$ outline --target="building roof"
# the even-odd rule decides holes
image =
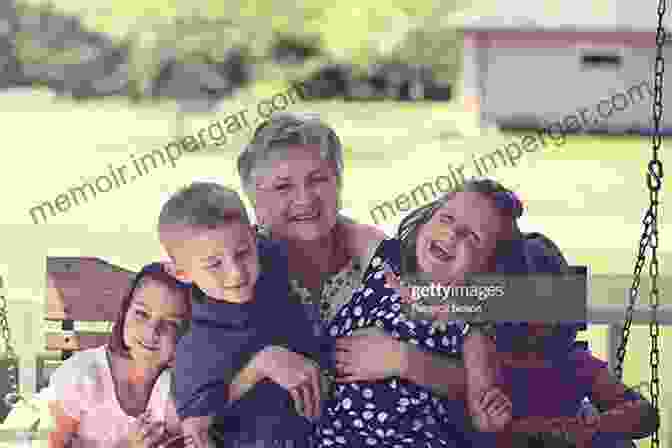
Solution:
[[[615,31],[656,32],[658,0],[596,0],[589,2],[582,0],[510,0],[501,0],[467,8],[444,19],[444,24],[465,30],[480,31],[511,31],[515,30],[526,31]],[[662,24],[667,28],[672,28],[672,16],[668,8]]]

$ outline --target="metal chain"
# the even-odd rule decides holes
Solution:
[[[663,112],[663,104],[662,100],[664,65],[663,48],[666,38],[666,34],[663,25],[663,18],[666,8],[665,0],[659,0],[658,9],[658,24],[656,38],[656,51],[654,89],[653,118],[655,129],[652,139],[653,151],[652,160],[648,163],[647,182],[650,199],[649,207],[643,220],[644,228],[640,241],[639,248],[634,270],[633,282],[630,291],[628,304],[621,342],[617,352],[617,364],[614,370],[617,377],[622,380],[624,360],[632,322],[634,307],[639,295],[641,272],[645,264],[647,247],[651,247],[651,260],[649,266],[649,274],[651,281],[649,296],[649,304],[651,311],[651,320],[649,324],[651,345],[650,350],[650,366],[651,370],[650,391],[651,404],[659,412],[659,375],[658,371],[659,359],[658,337],[659,333],[659,323],[657,317],[657,311],[659,304],[658,273],[658,260],[657,256],[658,240],[658,193],[662,186],[663,166],[658,157],[658,153],[662,143],[660,128]],[[650,448],[656,448],[660,447],[659,430],[652,435]]]
[[[5,404],[10,408],[14,407],[21,399],[21,397],[18,392],[18,358],[11,343],[11,337],[10,328],[8,320],[8,307],[6,297],[2,294],[3,284],[2,277],[0,277],[0,337],[2,338],[5,348],[5,358],[8,363],[7,370],[9,391],[3,398]]]

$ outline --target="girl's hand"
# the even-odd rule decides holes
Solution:
[[[469,407],[473,418],[474,424],[479,431],[486,432],[496,432],[501,431],[512,421],[512,404],[510,400],[500,389],[495,387],[487,391],[480,399],[474,400],[470,400]]]
[[[336,341],[336,350],[334,354],[338,376],[335,382],[371,381],[400,376],[406,371],[407,361],[405,343],[375,327],[356,330],[352,336],[339,337]]]
[[[138,417],[131,428],[128,438],[130,448],[157,448],[162,439],[167,435],[165,422],[153,420],[149,412],[145,412]]]
[[[319,365],[306,357],[288,350],[282,347],[271,346],[261,351],[254,359],[255,367],[260,373],[285,389],[290,393],[294,401],[297,413],[309,419],[319,418],[321,414],[321,379]]]
[[[194,448],[209,448],[214,445],[209,436],[209,429],[212,422],[212,418],[208,416],[202,417],[194,417],[186,418],[182,423],[182,428],[184,435],[184,446]]]

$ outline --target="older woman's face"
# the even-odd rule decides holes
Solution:
[[[431,275],[434,280],[445,284],[461,284],[468,273],[481,272],[486,268],[500,235],[505,227],[504,218],[490,199],[478,193],[460,192],[435,212],[432,218],[418,230],[416,254],[420,271]]]
[[[336,170],[333,162],[322,160],[317,146],[293,146],[288,148],[272,151],[268,160],[259,164],[255,171],[256,198],[255,211],[260,222],[271,227],[275,236],[283,238],[303,240],[313,240],[326,236],[333,228],[336,222],[338,192]]]

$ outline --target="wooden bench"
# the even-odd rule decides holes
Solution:
[[[129,290],[135,273],[93,257],[47,257],[47,291],[45,305],[45,320],[62,322],[60,331],[47,331],[45,335],[47,351],[60,351],[62,360],[66,359],[76,351],[97,347],[107,343],[111,330],[111,324],[115,321],[123,298]],[[107,331],[77,330],[75,322],[104,322],[109,323]]]

